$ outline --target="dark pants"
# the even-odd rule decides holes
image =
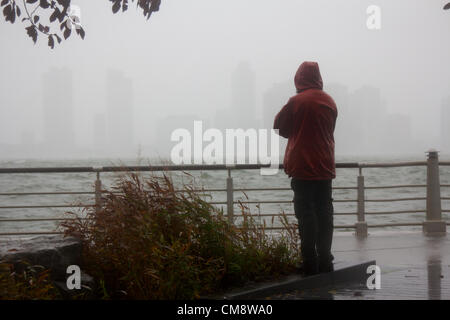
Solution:
[[[300,180],[292,178],[291,183],[291,187],[294,192],[294,208],[295,214],[298,220],[301,245],[301,251],[304,266],[312,272],[316,270],[320,272],[331,271],[333,267],[332,262],[334,258],[331,253],[331,249],[333,233],[333,227],[332,180]]]

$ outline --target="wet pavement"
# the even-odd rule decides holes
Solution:
[[[379,289],[368,289],[367,283],[360,283],[344,284],[308,290],[296,291],[267,297],[267,299],[324,299],[347,300],[369,300],[373,299],[380,300],[420,300],[437,299],[450,300],[450,241],[448,236],[438,237],[426,237],[420,232],[371,232],[366,239],[361,240],[350,234],[339,234],[334,237],[333,250],[336,262],[361,262],[371,260],[376,260],[381,272]],[[368,274],[368,278],[372,273]]]

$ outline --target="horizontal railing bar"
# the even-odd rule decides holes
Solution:
[[[91,218],[24,218],[20,219],[0,219],[0,223],[3,222],[21,222],[42,221],[63,221],[84,220],[88,220]],[[275,217],[279,216],[280,217],[285,215],[286,216],[295,216],[295,214],[293,213],[288,213],[282,214],[278,213],[270,214],[258,214],[254,213],[249,216],[254,217]],[[348,212],[350,213],[334,213],[334,215],[356,215],[356,213]],[[232,216],[236,218],[243,217],[245,216],[241,214],[240,214]]]
[[[64,234],[64,232],[59,232],[55,231],[55,232],[48,231],[44,231],[42,232],[18,232],[4,233],[0,233],[0,236],[8,236],[25,235],[45,235],[60,234]]]
[[[0,223],[3,222],[20,222],[39,221],[63,221],[82,220],[87,220],[87,218],[25,218],[21,219],[0,219]]]
[[[239,203],[246,204],[265,204],[263,203],[270,204],[293,203],[293,200],[266,200],[264,201],[234,201],[234,204],[241,204]],[[333,200],[333,202],[357,202],[357,200]]]
[[[74,195],[79,194],[94,195],[96,192],[92,192],[76,191],[72,192],[66,191],[68,192],[33,192],[11,193],[0,193],[0,196],[20,196],[41,195]],[[233,191],[237,192],[248,191],[291,191],[291,188],[249,188],[247,189],[234,189]],[[226,192],[226,189],[194,189],[189,191],[198,193],[211,192]],[[332,189],[358,189],[355,187],[336,187]],[[102,190],[101,193],[106,193],[121,194],[121,192],[113,192],[106,190]],[[186,190],[175,190],[175,192],[189,192]]]
[[[223,165],[167,165],[145,166],[114,166],[92,167],[41,167],[19,168],[0,168],[0,174],[3,173],[77,173],[84,172],[88,173],[101,172],[117,172],[140,171],[185,171],[218,170],[249,170],[254,169],[269,168],[271,164],[239,164],[228,166],[230,165],[221,164]],[[336,163],[336,168],[358,168],[358,163]],[[281,163],[278,168],[283,170],[284,167]]]
[[[386,227],[390,227],[407,226],[421,226],[424,224],[420,222],[415,223],[417,222],[408,223],[406,222],[404,223],[399,223],[381,224],[368,224],[369,229],[370,228]]]
[[[283,227],[262,227],[262,226],[258,228],[260,229],[269,230],[284,230],[287,228]],[[355,226],[353,225],[335,225],[334,228],[336,229],[340,229],[355,228]]]
[[[428,162],[424,161],[412,161],[410,162],[405,162],[385,163],[359,163],[359,168],[390,168],[399,167],[418,166],[426,166]]]
[[[237,192],[248,191],[292,191],[292,189],[290,188],[285,188],[279,187],[281,188],[236,188],[232,190],[235,191],[239,191]],[[357,187],[333,187],[333,190],[344,190],[352,189],[357,190]],[[225,188],[223,191],[227,191]]]
[[[95,194],[95,192],[25,192],[23,193],[0,193],[0,196],[19,196],[38,195],[64,195],[83,194]]]
[[[394,185],[392,186],[365,186],[365,189],[380,189],[397,188],[409,188],[407,187],[416,188],[422,188],[427,186],[425,185]]]
[[[426,198],[424,197],[414,197],[410,198],[405,198],[387,199],[365,199],[365,202],[388,202],[405,201],[411,201],[422,200],[426,200]],[[445,198],[440,198],[443,199]]]
[[[79,207],[80,208],[88,207],[92,207],[96,206],[92,204],[90,205],[73,205],[67,204],[69,205],[44,205],[24,206],[0,206],[0,209],[23,209],[42,208],[75,208]]]
[[[17,173],[78,173],[83,172],[87,173],[104,172],[116,172],[139,171],[185,171],[218,170],[227,170],[231,169],[236,170],[247,170],[254,169],[269,168],[271,164],[244,164],[228,165],[224,164],[216,165],[167,165],[145,166],[114,166],[92,167],[41,167],[19,168],[0,168],[0,173],[6,174]],[[417,166],[424,166],[428,163],[425,161],[414,161],[410,162],[382,163],[368,163],[346,162],[336,163],[336,168],[381,168],[394,167]],[[449,165],[450,162],[440,162],[439,165]],[[278,165],[279,170],[284,168],[283,164]]]
[[[253,213],[249,216],[254,217],[275,217],[279,216],[280,217],[284,215],[287,216],[295,216],[295,214],[293,213],[284,213],[286,214],[275,213],[263,214]],[[358,213],[354,212],[344,212],[338,213],[336,212],[332,214],[335,215],[355,215]],[[232,216],[236,218],[240,217],[243,217],[243,215],[241,214],[237,214],[235,215]]]
[[[366,215],[379,215],[392,214],[396,214],[413,213],[424,213],[427,211],[424,209],[422,210],[411,210],[393,211],[375,212],[365,212]]]

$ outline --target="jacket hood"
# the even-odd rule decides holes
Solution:
[[[319,66],[317,62],[312,62],[306,61],[301,64],[296,73],[294,81],[298,93],[308,89],[314,88],[323,90],[323,85],[322,78],[320,73]]]

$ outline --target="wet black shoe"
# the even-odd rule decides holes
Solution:
[[[301,263],[297,268],[297,272],[303,276],[305,277],[315,275],[319,273],[319,270],[317,264],[309,264]]]
[[[320,273],[324,273],[333,272],[334,270],[334,266],[332,262],[324,264],[319,264],[318,271]]]

